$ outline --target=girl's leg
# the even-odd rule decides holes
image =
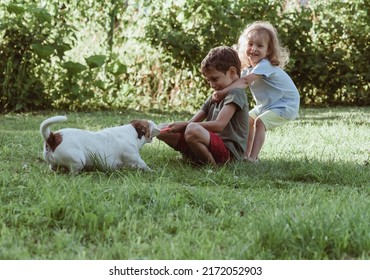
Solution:
[[[247,145],[245,156],[247,158],[249,157],[252,149],[254,137],[255,131],[255,124],[254,126],[255,120],[253,118],[249,117],[249,129]]]
[[[216,165],[215,159],[213,157],[209,149],[210,140],[210,136],[209,131],[204,128],[200,125],[196,123],[189,123],[185,131],[185,139],[193,153],[200,161],[214,165]]]
[[[249,156],[249,157],[253,162],[253,160],[257,160],[259,154],[265,141],[266,129],[264,124],[260,118],[257,118],[254,123],[254,135],[253,142]]]

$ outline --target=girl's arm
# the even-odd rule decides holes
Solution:
[[[245,77],[243,77],[236,80],[232,83],[223,89],[214,92],[212,97],[212,101],[214,101],[218,103],[220,101],[226,96],[229,91],[235,88],[244,88],[248,85],[247,84],[245,80]]]
[[[220,102],[227,94],[231,89],[238,88],[245,88],[250,85],[254,81],[260,78],[260,76],[255,74],[251,73],[234,81],[234,82],[225,88],[221,90],[213,92],[212,101],[216,102]]]

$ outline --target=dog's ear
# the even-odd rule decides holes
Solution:
[[[148,138],[150,137],[150,133],[149,124],[147,121],[139,120],[134,120],[130,122],[136,130],[138,134],[138,138],[140,139],[143,137],[141,136],[146,136]]]

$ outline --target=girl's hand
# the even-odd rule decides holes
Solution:
[[[236,80],[231,84],[225,88],[221,90],[215,91],[214,92],[212,95],[212,102],[214,103],[218,103],[225,98],[225,97],[230,90],[236,88],[246,88],[248,85],[248,81],[247,77],[243,77]],[[254,75],[253,73],[252,75]]]
[[[248,75],[244,77],[237,80],[232,84],[234,88],[245,88],[249,85],[248,76]]]
[[[214,91],[214,93],[212,95],[212,103],[219,103],[223,98],[224,97],[220,91]]]

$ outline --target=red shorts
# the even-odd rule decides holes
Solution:
[[[222,138],[215,133],[211,132],[209,132],[210,136],[210,140],[209,149],[214,159],[217,164],[223,164],[231,160],[232,156],[230,152],[223,142]],[[199,159],[195,157],[186,141],[185,140],[184,133],[182,133],[177,145],[178,146],[174,149],[180,152],[182,152],[181,153],[195,162],[199,162]]]

